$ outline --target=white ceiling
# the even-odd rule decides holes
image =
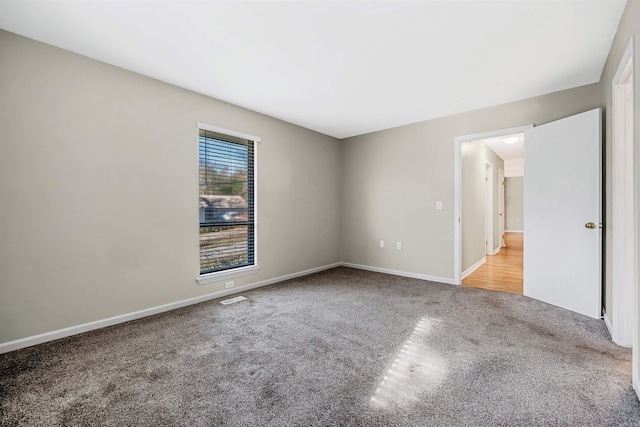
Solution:
[[[481,140],[484,143],[496,153],[500,157],[504,160],[510,160],[524,158],[524,136],[521,132],[520,134],[507,135]],[[504,139],[517,136],[518,140],[511,144],[505,144]]]
[[[626,0],[482,1],[153,1],[64,1],[0,0],[0,28],[7,30],[339,138],[343,138],[598,82]]]

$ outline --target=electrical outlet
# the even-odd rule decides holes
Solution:
[[[401,242],[397,242],[396,244],[396,248],[397,250],[401,250],[402,248],[402,244]]]
[[[384,248],[385,242],[384,244],[384,240],[380,240],[379,242],[379,246],[380,248]]]
[[[225,289],[233,288],[234,286],[234,281],[229,281],[225,282]]]
[[[436,210],[441,210],[443,209],[443,205],[442,201],[437,201],[436,204]]]

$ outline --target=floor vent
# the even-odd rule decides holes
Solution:
[[[226,305],[227,305],[242,301],[247,299],[247,298],[242,296],[238,296],[230,299],[224,300],[219,303]]]

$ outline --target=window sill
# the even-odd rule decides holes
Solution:
[[[260,267],[256,265],[252,266],[243,267],[231,270],[211,273],[200,275],[196,280],[199,285],[204,285],[216,282],[220,282],[229,279],[257,273],[260,269]]]

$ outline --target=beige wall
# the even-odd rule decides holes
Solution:
[[[463,244],[461,258],[463,272],[468,269],[486,256],[485,241],[485,177],[486,169],[484,144],[478,141],[461,143],[461,162],[462,166],[461,179],[461,235]]]
[[[0,316],[0,343],[223,290],[221,282],[198,287],[198,165],[197,122],[202,122],[263,137],[258,149],[257,180],[257,246],[260,269],[260,273],[235,279],[236,287],[339,262],[339,212],[340,154],[339,141],[332,138],[0,30]]]
[[[613,145],[612,132],[612,81],[620,61],[630,39],[635,35],[636,41],[635,55],[636,87],[636,123],[640,125],[640,111],[638,107],[637,94],[639,88],[637,77],[640,70],[640,56],[638,52],[638,47],[640,32],[640,0],[628,0],[625,11],[621,20],[603,71],[600,84],[601,94],[605,115],[604,136],[605,146],[604,150],[605,164],[605,212],[607,212],[604,231],[605,235],[605,257],[604,268],[605,286],[604,295],[607,317],[612,321],[614,314],[612,304],[612,259],[611,255],[612,243],[611,233],[607,233],[607,230],[611,230],[613,225],[610,213],[612,212],[613,177],[612,172]],[[636,125],[636,142],[639,140]]]
[[[484,146],[485,160],[493,165],[493,244],[493,250],[495,251],[501,247],[501,239],[499,227],[499,192],[500,185],[499,170],[505,171],[504,160],[497,155],[494,151],[485,144],[481,144]]]
[[[499,217],[499,169],[504,170],[504,161],[493,152],[487,145],[480,141],[464,142],[461,146],[461,201],[462,271],[465,271],[484,258],[486,254],[485,241],[486,196],[485,181],[487,161],[493,165],[493,246],[494,250],[500,248]]]
[[[342,144],[341,242],[343,262],[401,271],[453,280],[454,260],[454,227],[453,211],[454,189],[454,137],[526,125],[545,123],[595,108],[600,107],[600,93],[598,84],[594,84],[530,99],[345,139]],[[381,249],[377,245],[380,239],[403,242],[402,252],[388,247]],[[443,200],[443,210],[435,210],[435,202]]]
[[[505,178],[505,216],[506,230],[513,231],[524,231],[524,217],[523,213],[524,203],[524,177],[509,177]]]

